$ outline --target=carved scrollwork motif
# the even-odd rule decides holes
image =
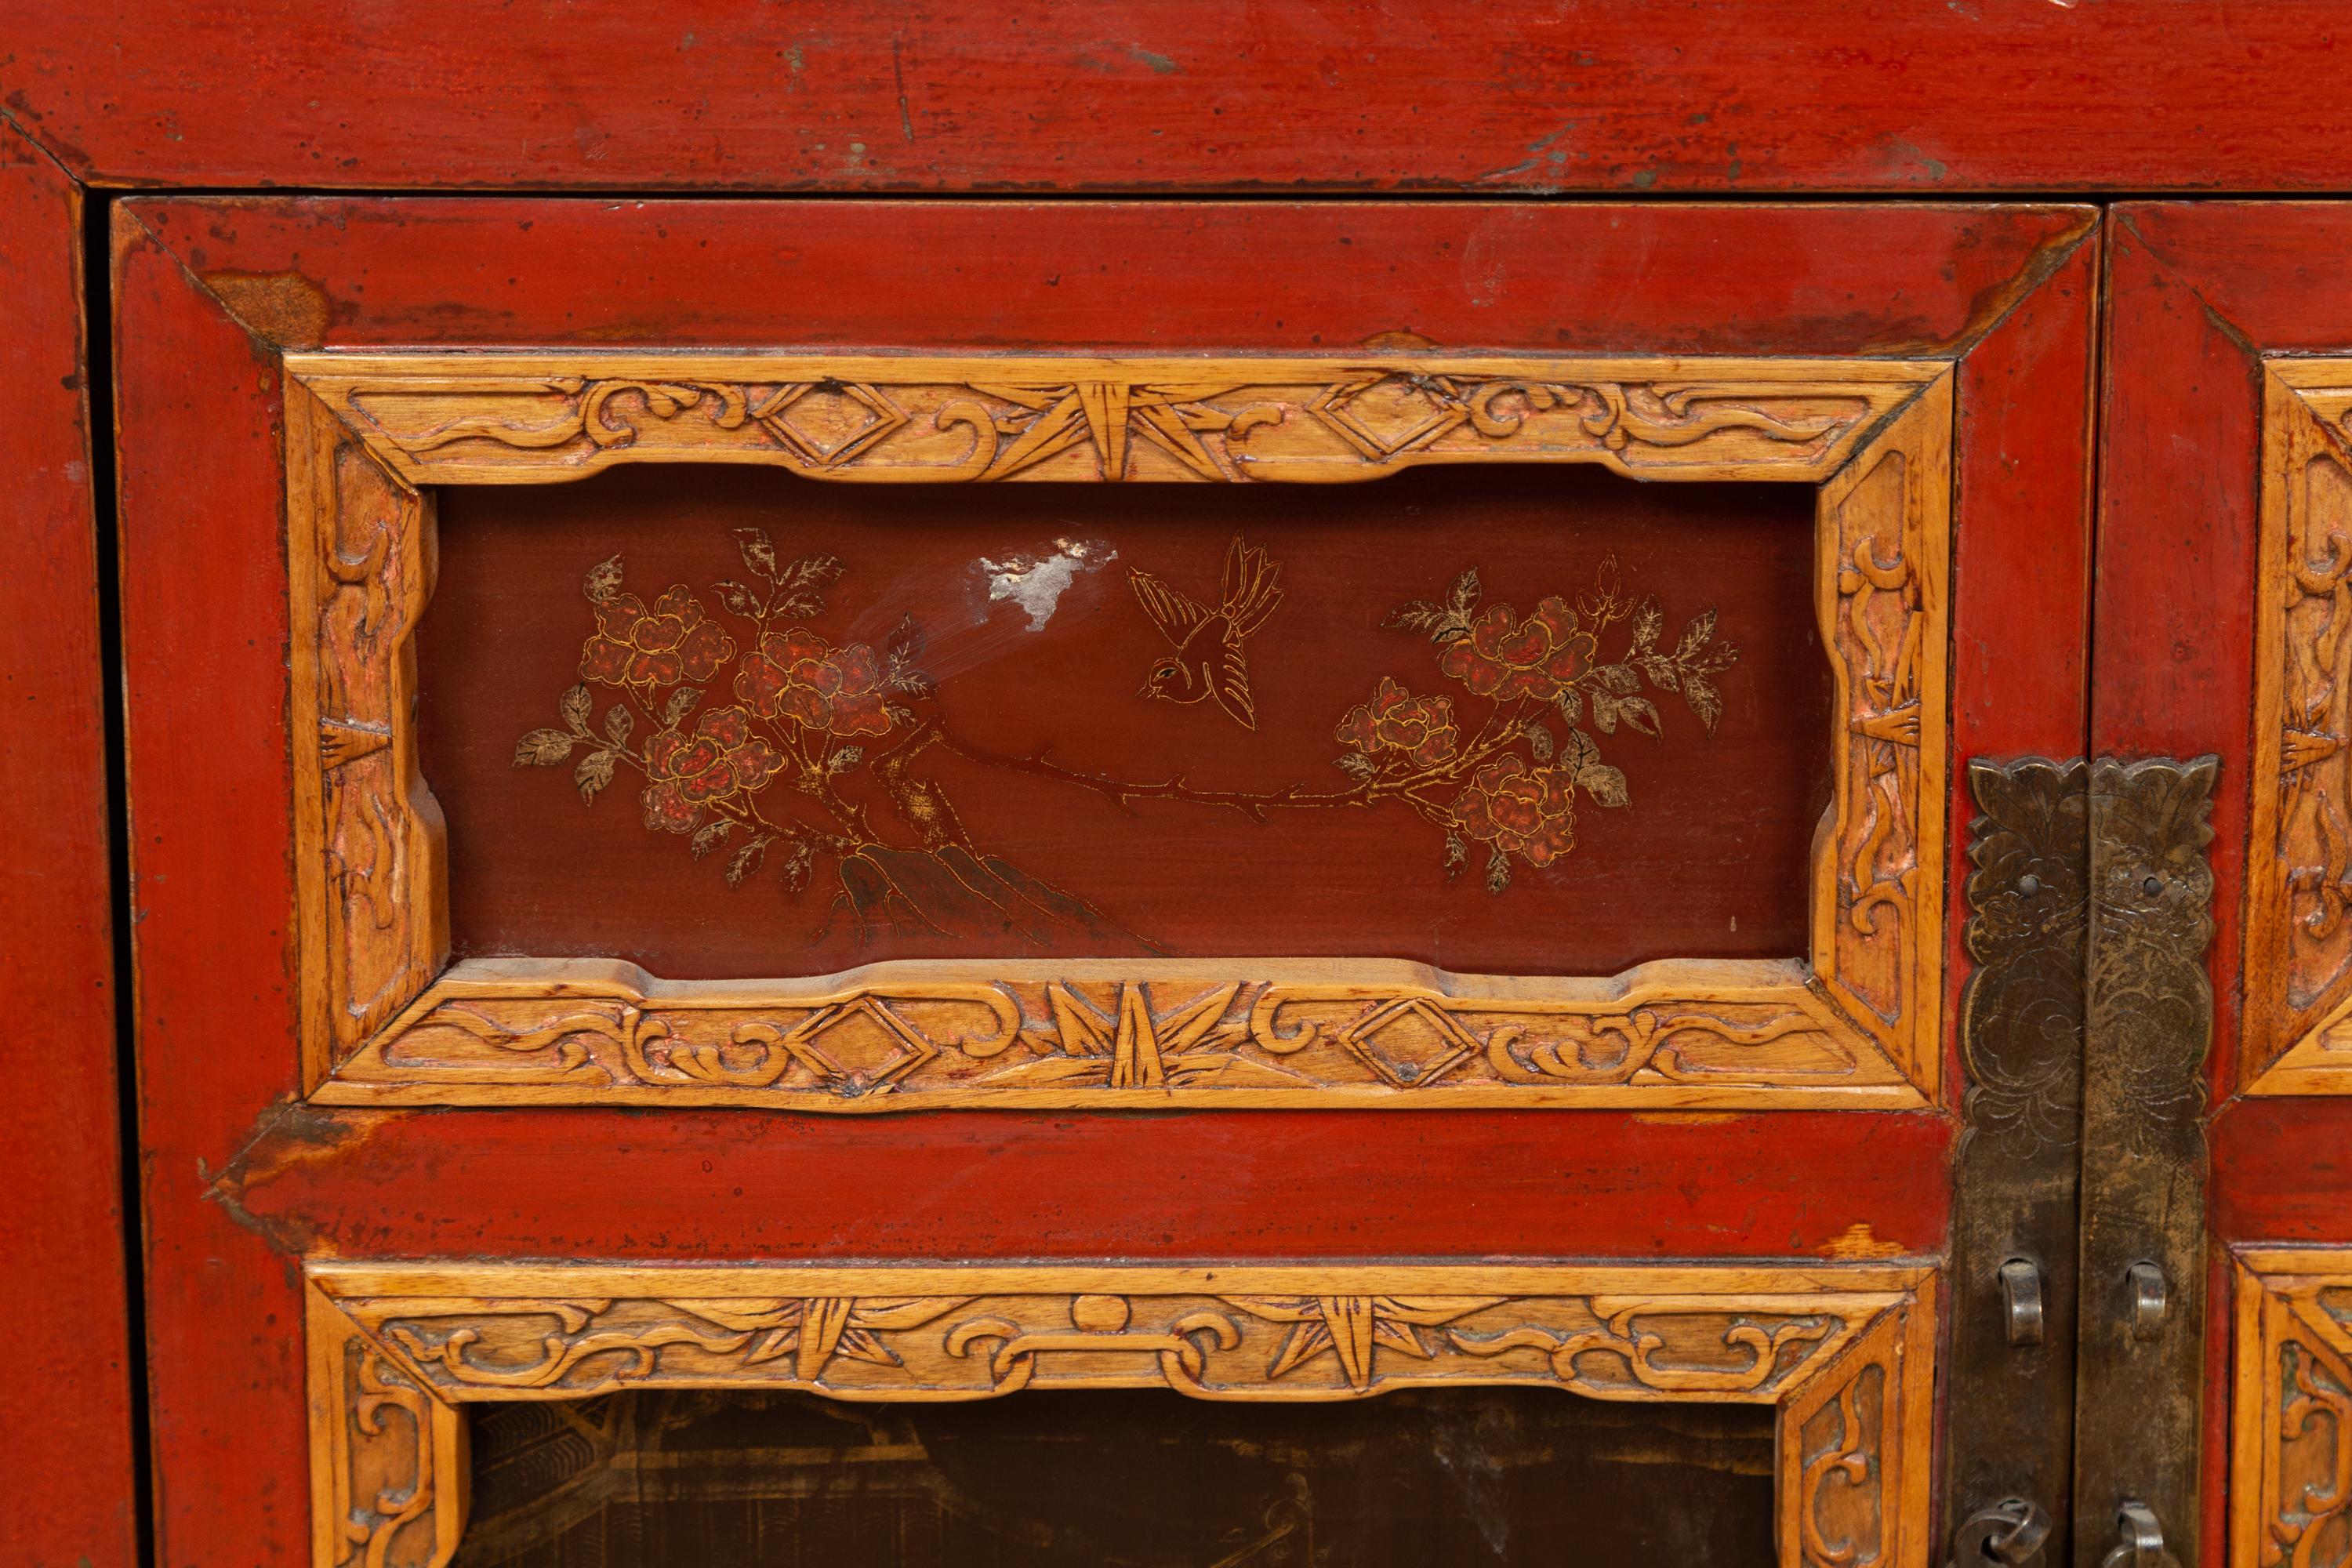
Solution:
[[[343,1050],[369,1036],[427,982],[441,962],[436,925],[429,913],[439,886],[439,813],[417,773],[406,689],[415,620],[431,588],[433,571],[423,500],[333,428],[309,418],[306,400],[289,416],[289,468],[296,491],[313,502],[293,511],[319,529],[307,563],[299,552],[291,601],[297,626],[298,684],[307,673],[315,695],[316,751],[297,748],[298,795],[310,805],[298,815],[307,889],[321,917],[314,942],[322,980],[310,999],[315,1023]]]
[[[2243,1074],[2252,1093],[2352,1093],[2352,367],[2340,361],[2307,360],[2265,366],[2254,700],[2256,714],[2245,902]]]
[[[2352,1256],[2340,1249],[2251,1252],[2239,1259],[2236,1426],[2231,1492],[2231,1562],[2253,1568],[2342,1568],[2352,1560]]]
[[[1681,1395],[1767,1399],[1852,1344],[1876,1309],[1852,1301],[1777,1297],[1735,1301],[1700,1297],[1431,1295],[1360,1291],[1225,1295],[1107,1292],[760,1298],[524,1299],[463,1303],[357,1298],[341,1303],[424,1386],[445,1397],[589,1395],[625,1385],[803,1386],[849,1397],[988,1395],[1037,1384],[1162,1382],[1203,1397],[1342,1397],[1413,1383],[1492,1381],[1547,1383],[1607,1399]]]
[[[1825,640],[1835,651],[1842,712],[1839,772],[1843,792],[1837,825],[1836,911],[1841,922],[1839,979],[1847,993],[1884,1021],[1901,1018],[1905,992],[1923,979],[1916,937],[1938,903],[1936,857],[1922,850],[1940,837],[1941,791],[1924,783],[1941,773],[1942,745],[1929,717],[1943,706],[1944,653],[1938,633],[1948,541],[1910,453],[1892,448],[1871,458],[1826,500],[1822,549],[1835,559],[1834,594],[1825,601]]]
[[[1414,985],[1340,984],[1221,976],[1211,964],[1190,964],[1185,977],[1143,982],[1087,975],[1115,965],[1069,965],[1062,974],[1033,963],[975,966],[997,979],[949,982],[939,964],[876,964],[866,985],[778,984],[751,995],[743,985],[653,985],[623,966],[578,963],[552,994],[506,989],[494,963],[463,964],[346,1063],[332,1097],[463,1080],[579,1089],[619,1098],[691,1088],[705,1096],[836,1110],[883,1109],[971,1094],[1079,1105],[1107,1094],[1287,1095],[1337,1089],[1365,1096],[1524,1096],[1533,1090],[1702,1085],[1769,1074],[1783,1081],[1899,1087],[1827,1000],[1799,989],[1793,1005],[1767,996],[1694,1006],[1633,994],[1588,1003],[1520,1002]]]
[[[1725,365],[1665,381],[1590,377],[1554,362],[1370,355],[1360,361],[1255,359],[1221,362],[742,361],[715,377],[716,364],[649,358],[611,362],[584,374],[511,374],[494,363],[297,357],[304,373],[391,460],[424,475],[454,470],[477,478],[530,463],[579,468],[679,453],[782,465],[818,478],[1201,479],[1338,478],[1520,445],[1528,458],[1576,455],[1631,471],[1672,471],[1696,464],[1824,462],[1889,403],[1885,384],[1862,378],[1798,388]]]
[[[1920,1104],[1937,1093],[1941,900],[1949,369],[1900,362],[1580,361],[1377,353],[1342,358],[1150,361],[712,355],[289,355],[295,723],[319,738],[295,762],[306,1083],[335,1103],[729,1099],[836,1111],[926,1104],[1099,1105],[1117,1096],[1381,1104],[1436,1096],[1500,1104]],[[1668,961],[1612,981],[1486,982],[1363,961],[1204,973],[1178,961],[1136,960],[1113,972],[929,961],[904,984],[745,981],[727,995],[559,960],[447,965],[447,877],[438,808],[418,770],[411,637],[433,584],[435,484],[546,482],[619,461],[770,463],[831,479],[1349,480],[1424,462],[1568,460],[1687,479],[1794,479],[1822,485],[1816,612],[1840,689],[1831,808],[1813,863],[1809,951],[1788,963]],[[1543,837],[1511,840],[1530,866],[1564,837],[1569,778],[1609,805],[1622,778],[1578,752],[1462,794],[1469,837],[1497,808],[1549,800]],[[1671,658],[1633,634],[1711,726],[1721,650],[1690,631]],[[1327,794],[1377,793],[1407,700],[1401,688],[1391,709],[1364,708],[1356,772]],[[951,846],[932,880],[949,893],[1005,882],[1003,867],[964,864]],[[580,788],[609,784],[620,742],[593,734]],[[728,868],[766,852],[788,878],[802,861],[743,834]],[[1485,881],[1498,888],[1511,863],[1497,828]],[[1082,777],[1115,794],[1184,793]],[[551,732],[546,759],[570,763],[567,733]]]
[[[455,1414],[376,1343],[357,1333],[341,1315],[314,1300],[312,1317],[314,1550],[318,1568],[440,1568],[462,1531],[465,1490],[463,1430]]]
[[[2344,931],[2347,907],[2352,903],[2352,757],[2347,754],[2347,724],[2352,724],[2352,442],[2341,417],[2290,398],[2273,409],[2287,428],[2273,431],[2273,517],[2266,519],[2273,599],[2264,613],[2276,620],[2276,650],[2265,672],[2275,684],[2275,800],[2271,802],[2291,939],[2286,955],[2285,1004],[2299,1010],[2314,1005],[2352,962],[2352,934]]]
[[[439,1568],[463,1525],[450,1488],[417,1492],[405,1478],[439,1474],[466,1402],[585,1398],[621,1387],[791,1388],[867,1401],[986,1399],[1033,1388],[1162,1387],[1216,1400],[1340,1400],[1446,1384],[1523,1384],[1619,1400],[1734,1400],[1778,1406],[1784,1563],[1819,1568],[1925,1568],[1925,1534],[1902,1523],[1924,1516],[1931,1276],[1921,1268],[1791,1267],[1590,1268],[1403,1265],[1366,1268],[968,1267],[898,1268],[441,1266],[311,1265],[314,1453],[321,1489],[319,1568],[344,1568],[349,1542],[390,1538],[398,1568]],[[420,1461],[413,1440],[391,1458],[397,1477],[352,1446],[392,1426],[394,1408],[444,1445]],[[355,1476],[369,1487],[356,1513],[347,1500]]]
[[[1846,1383],[1807,1420],[1801,1433],[1803,1506],[1800,1518],[1804,1562],[1811,1568],[1852,1568],[1884,1561],[1884,1504],[1879,1491],[1883,1411],[1886,1373],[1883,1366],[1868,1365]]]

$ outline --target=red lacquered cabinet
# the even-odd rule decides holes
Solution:
[[[17,411],[0,428],[18,500],[0,548],[6,996],[43,1066],[0,1117],[5,1292],[26,1368],[0,1384],[0,1562],[113,1568],[731,1568],[792,1563],[1347,1568],[1465,1563],[2316,1568],[2352,1561],[2352,1183],[2337,1106],[2352,1088],[2352,291],[2343,207],[2194,193],[2326,193],[2341,112],[2309,89],[2335,19],[2315,7],[1713,5],[1513,16],[1411,6],[793,11],[266,8],[62,17],[0,3],[0,266]]]

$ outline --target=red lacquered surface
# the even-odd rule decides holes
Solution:
[[[2113,754],[2218,755],[2222,760],[2212,814],[2215,929],[2207,964],[2216,993],[2210,1223],[2215,1246],[2352,1242],[2352,1194],[2340,1152],[2352,1143],[2352,1104],[2342,1100],[2228,1100],[2238,1080],[2243,898],[2251,756],[2262,356],[2278,353],[2343,353],[2352,346],[2351,208],[2322,204],[2176,203],[2122,205],[2110,217],[2111,309],[2105,374],[2094,679],[2094,749]],[[2205,1519],[2208,1559],[2219,1550],[2229,1401],[2219,1379],[2209,1381]],[[2225,1366],[2230,1318],[2217,1292],[2207,1311],[2213,1367]]]
[[[1811,842],[1828,801],[1833,687],[1813,607],[1814,492],[1801,485],[1643,485],[1591,466],[1429,468],[1360,485],[968,486],[815,484],[777,469],[635,468],[578,484],[446,489],[437,500],[439,573],[418,637],[420,767],[447,821],[454,954],[623,957],[671,979],[819,973],[888,958],[1305,956],[1407,959],[1464,973],[1608,974],[1662,957],[1791,959],[1806,952]],[[1586,731],[1626,781],[1627,806],[1575,805],[1549,864],[1516,863],[1500,894],[1481,891],[1487,855],[1467,844],[1449,876],[1444,830],[1401,801],[1351,795],[1339,728],[1385,680],[1443,710],[1446,741],[1423,799],[1455,802],[1478,786],[1471,751],[1496,712],[1423,633],[1385,624],[1403,602],[1443,597],[1466,568],[1479,574],[1482,615],[1592,606],[1605,563],[1619,599],[1570,650],[1587,670],[1627,656],[1633,605],[1654,595],[1667,650],[1705,614],[1736,660],[1710,677],[1722,700],[1712,733],[1683,699],[1652,683],[1654,735],[1617,721]],[[643,604],[678,585],[699,613],[696,666],[679,669],[703,722],[744,726],[764,821],[831,836],[856,822],[893,848],[856,864],[886,868],[897,901],[852,905],[842,856],[816,840],[772,844],[731,887],[726,877],[750,832],[730,834],[697,862],[689,813],[673,832],[649,824],[641,738],[610,785],[583,805],[570,756],[518,769],[518,739],[558,721],[558,695],[580,683],[596,618],[581,580],[607,559]],[[767,622],[766,647],[884,650],[911,624],[933,692],[874,692],[833,717],[850,730],[814,742],[759,717],[761,624],[729,609],[722,584],[748,576],[735,533],[766,531],[786,561],[828,553],[845,568],[811,613]],[[1136,570],[1213,605],[1235,538],[1271,562],[1278,600],[1244,645],[1250,728],[1206,695],[1183,705],[1139,694],[1174,656],[1129,582]],[[967,898],[881,780],[880,766],[910,756],[975,847],[1031,890],[1016,921]],[[637,738],[660,730],[660,700],[593,683],[593,730],[623,705]],[[1118,799],[1067,774],[1231,795],[1234,799]],[[835,764],[823,801],[789,787],[794,755]],[[1053,588],[1031,606],[991,592],[1009,571]]]
[[[2188,6],[2167,0],[1969,0],[1960,5],[1889,5],[1874,0],[1619,0],[1611,5],[1495,7],[1408,0],[1344,6],[1228,0],[1181,7],[1109,0],[1002,5],[547,6],[524,1],[423,0],[397,7],[282,0],[221,7],[9,0],[0,10],[0,105],[79,174],[112,183],[414,189],[443,184],[620,190],[1469,191],[1768,194],[1829,190],[1948,196],[1987,192],[2326,190],[2337,186],[2352,108],[2320,89],[2341,53],[2341,15],[2323,0]]]
[[[130,1355],[120,1159],[100,654],[89,418],[81,354],[79,193],[54,163],[0,125],[0,292],[10,323],[0,338],[0,375],[12,389],[10,416],[0,423],[0,473],[8,476],[0,521],[0,1002],[20,1049],[17,1087],[0,1104],[0,1311],[11,1325],[14,1375],[0,1381],[0,1467],[10,1500],[0,1510],[0,1561],[33,1568],[131,1568],[135,1557]]]

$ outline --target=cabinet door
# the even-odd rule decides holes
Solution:
[[[2083,842],[2084,632],[2095,224],[2076,207],[134,199],[117,226],[125,650],[163,1553],[174,1563],[438,1563],[467,1552],[467,1489],[512,1405],[696,1390],[919,1405],[1053,1388],[1161,1390],[1251,1407],[1482,1385],[1744,1416],[1768,1481],[1748,1552],[1781,1563],[1926,1565],[1956,1527],[2009,1541],[2066,1510]],[[1654,1555],[1675,1499],[1595,1489],[1596,1539]],[[1214,1540],[1276,1527],[1277,1496]]]
[[[2352,1186],[2342,1156],[2352,1124],[2352,948],[2347,948],[2346,539],[2352,531],[2352,466],[2345,415],[2352,405],[2352,279],[2341,263],[2352,211],[2335,204],[2137,204],[2116,209],[2095,706],[2096,747],[2164,781],[2166,821],[2121,825],[2105,852],[2124,904],[2105,988],[2094,960],[2091,1121],[2086,1228],[2108,1239],[2084,1251],[2084,1318],[2105,1317],[2096,1357],[2136,1408],[2102,1422],[2085,1384],[2081,1519],[2103,1526],[2125,1497],[2148,1501],[2182,1562],[2338,1563],[2352,1551],[2344,1467],[2352,1403]],[[2134,1331],[2132,1264],[2155,1264],[2166,1307]],[[2112,810],[2158,800],[2144,788],[2123,787]]]

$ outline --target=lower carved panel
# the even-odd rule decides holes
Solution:
[[[2241,1256],[2237,1274],[2237,1357],[2231,1561],[2234,1568],[2342,1568],[2352,1562],[2352,1249],[2250,1252]]]
[[[319,1264],[312,1268],[313,1444],[319,1568],[352,1563],[437,1568],[454,1550],[464,1519],[457,1405],[478,1401],[578,1399],[625,1387],[793,1388],[849,1400],[969,1401],[1034,1388],[1169,1387],[1193,1397],[1244,1401],[1349,1400],[1415,1386],[1530,1384],[1608,1399],[1734,1401],[1778,1407],[1782,1563],[1829,1568],[1924,1564],[1933,1285],[1926,1269],[1890,1268],[538,1268]]]
[[[461,1415],[371,1341],[349,1331],[348,1320],[315,1291],[310,1300],[310,1418],[314,1560],[319,1568],[438,1568],[454,1552],[465,1527],[467,1468],[466,1428]]]

